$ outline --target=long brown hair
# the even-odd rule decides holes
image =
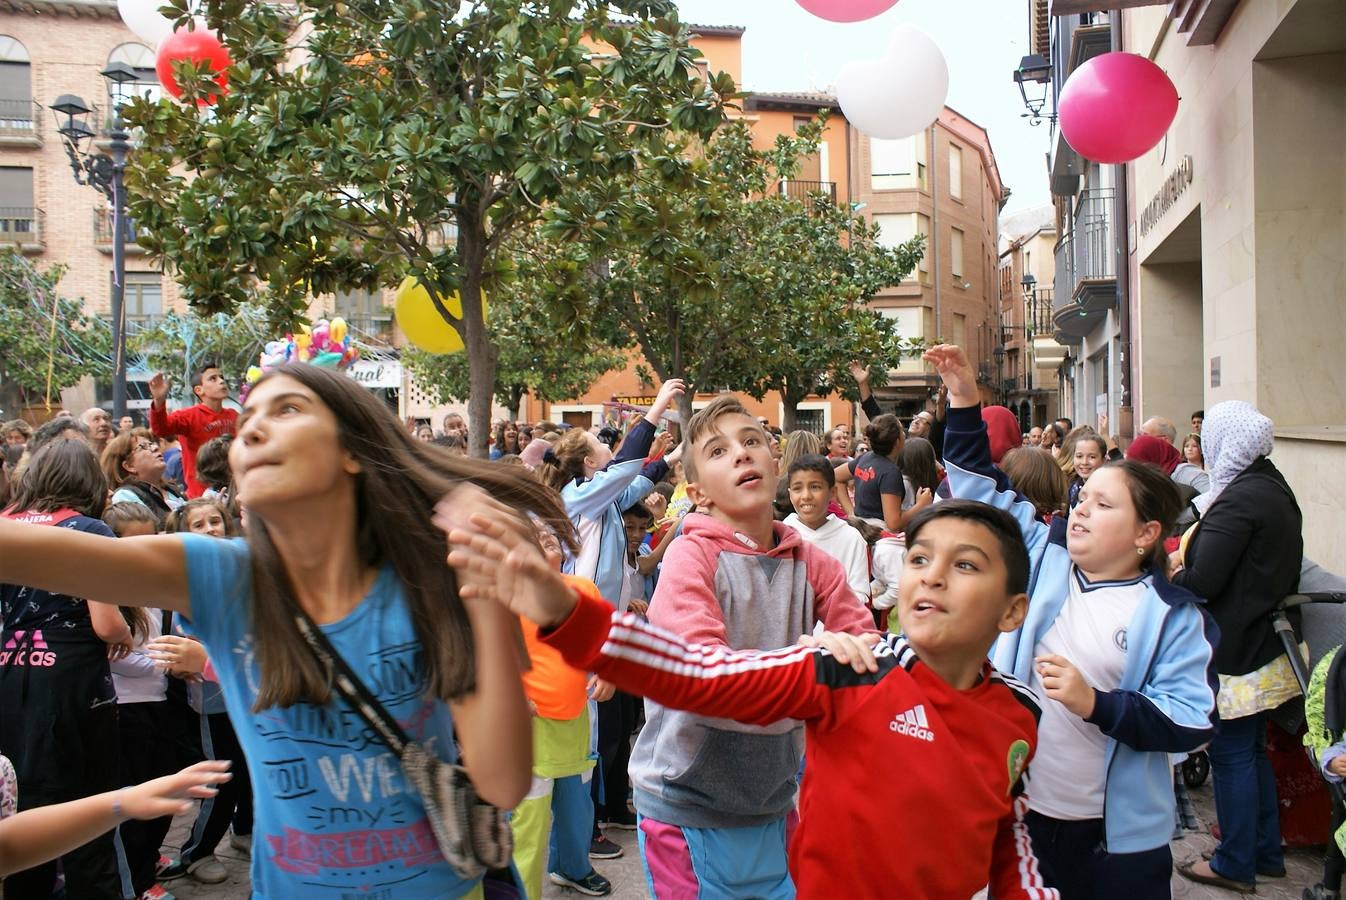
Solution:
[[[1039,516],[1058,515],[1066,511],[1069,489],[1069,484],[1065,475],[1049,453],[1033,447],[1019,447],[1006,453],[999,466],[1015,489],[1033,503]]]
[[[592,447],[588,441],[587,432],[578,428],[572,428],[560,437],[544,455],[542,464],[537,471],[539,480],[553,490],[558,492],[574,480],[585,476],[584,459],[592,454]]]
[[[83,440],[59,439],[43,446],[30,459],[11,498],[10,509],[16,512],[54,512],[64,507],[92,518],[100,517],[106,505],[108,486],[94,453]]]
[[[161,524],[155,513],[142,503],[132,502],[110,503],[103,512],[102,519],[120,539],[123,535],[123,529],[126,525],[137,522],[150,525],[157,531]],[[149,616],[144,607],[120,606],[119,610],[131,631],[133,638],[149,638]]]
[[[472,482],[515,510],[534,514],[550,526],[569,550],[575,551],[575,532],[556,494],[542,487],[523,470],[451,454],[409,435],[388,408],[352,379],[320,367],[294,363],[273,369],[262,381],[281,375],[294,379],[313,392],[334,415],[340,444],[361,466],[354,478],[357,528],[356,545],[363,567],[391,566],[403,588],[412,624],[424,655],[427,696],[450,701],[475,689],[474,638],[452,569],[445,562],[448,548],[443,532],[431,522],[434,505],[455,486]],[[263,514],[250,508],[246,527],[252,567],[251,625],[261,677],[255,710],[289,706],[302,701],[325,705],[332,695],[327,672],[316,660],[293,620],[298,603]]]

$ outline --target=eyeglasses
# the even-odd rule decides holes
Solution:
[[[134,451],[144,451],[153,452],[158,450],[158,445],[148,441],[140,441],[134,447]]]

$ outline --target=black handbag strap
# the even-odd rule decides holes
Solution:
[[[320,663],[326,667],[336,690],[399,758],[403,757],[408,745],[412,743],[409,737],[388,711],[369,691],[320,629],[296,601],[293,605],[296,624]]]

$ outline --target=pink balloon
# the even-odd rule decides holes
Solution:
[[[1071,74],[1060,94],[1058,108],[1060,127],[1070,146],[1084,158],[1101,163],[1124,163],[1138,158],[1157,144],[1173,122],[1180,99],[1173,83],[1159,66],[1142,56],[1124,52],[1109,52],[1087,60]]]
[[[831,21],[845,23],[861,21],[872,18],[884,12],[896,4],[897,0],[795,0],[807,11],[821,18]]]

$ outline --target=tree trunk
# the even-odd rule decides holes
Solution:
[[[690,421],[693,414],[693,402],[694,394],[691,389],[677,399],[678,412],[681,419],[682,435],[685,438],[685,429]]]
[[[781,425],[782,432],[788,434],[797,429],[797,405],[801,398],[794,397],[787,381],[780,391],[783,411]]]
[[[486,238],[484,221],[476,217],[472,202],[464,202],[459,218],[458,252],[462,275],[459,289],[461,298],[463,337],[469,365],[468,434],[468,455],[484,459],[488,457],[488,440],[490,435],[491,407],[494,393],[498,351],[485,330],[484,310],[481,302]]]
[[[24,394],[18,383],[13,379],[0,375],[0,420],[20,419],[24,403]],[[58,392],[55,406],[59,407],[60,396]]]
[[[509,419],[512,423],[518,421],[522,397],[527,388],[522,385],[511,385],[507,395],[507,407]]]

